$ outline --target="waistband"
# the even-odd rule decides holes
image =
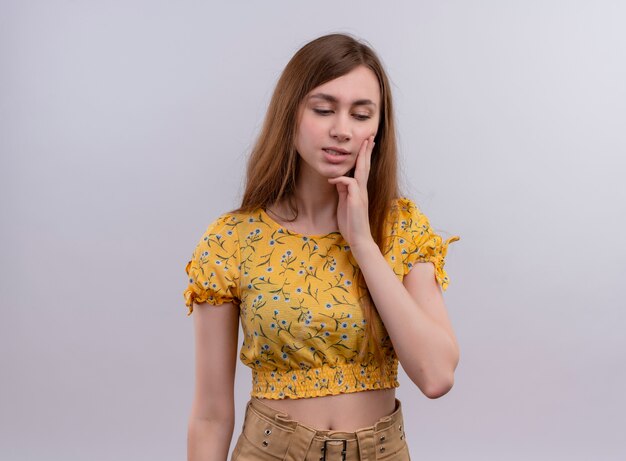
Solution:
[[[247,404],[243,432],[249,441],[263,450],[281,459],[299,461],[306,459],[339,460],[373,460],[382,455],[386,456],[401,452],[406,447],[401,402],[396,397],[394,411],[389,415],[383,416],[372,426],[360,428],[353,432],[329,430],[318,430],[289,418],[288,414],[272,408],[253,396]]]

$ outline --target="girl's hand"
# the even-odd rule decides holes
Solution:
[[[344,238],[352,248],[373,242],[370,227],[368,212],[368,202],[367,183],[370,170],[370,164],[374,143],[374,135],[365,139],[357,155],[354,178],[344,176],[328,179],[329,183],[336,185],[339,196],[337,212],[337,218],[339,230]]]

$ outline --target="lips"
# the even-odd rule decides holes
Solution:
[[[324,151],[332,155],[350,155],[350,152],[349,152],[344,149],[339,148],[335,147],[330,147],[326,148],[323,148]]]

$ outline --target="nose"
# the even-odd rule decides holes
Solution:
[[[339,116],[335,118],[334,122],[331,127],[330,132],[330,136],[335,139],[339,142],[343,142],[347,141],[351,139],[351,131],[349,123],[344,116]]]

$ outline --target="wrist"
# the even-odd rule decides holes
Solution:
[[[374,239],[370,236],[371,237],[354,242],[350,244],[350,249],[354,257],[358,260],[360,256],[371,252],[379,252],[380,250]]]

